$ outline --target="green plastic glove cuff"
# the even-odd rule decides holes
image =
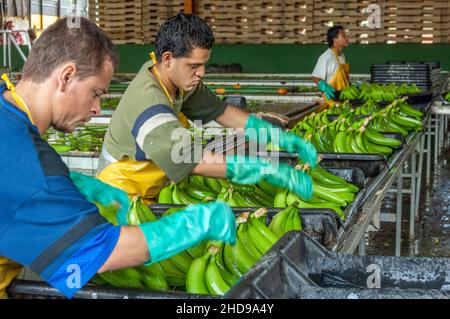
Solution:
[[[233,182],[240,184],[249,185],[256,184],[262,180],[266,181],[272,185],[281,188],[286,188],[305,199],[310,199],[313,194],[313,186],[311,177],[303,171],[294,169],[292,166],[282,162],[274,163],[265,159],[257,157],[235,155],[235,156],[226,156],[226,172],[227,178]]]
[[[124,191],[105,183],[95,178],[76,172],[70,172],[70,177],[78,189],[87,200],[91,202],[98,202],[103,205],[107,206],[112,205],[116,205],[120,206],[116,215],[119,225],[127,225],[127,213],[130,206],[130,202],[128,196]]]
[[[318,85],[319,90],[323,92],[327,97],[328,100],[333,99],[336,92],[336,90],[328,84],[322,80],[320,80],[317,85]]]
[[[245,127],[246,133],[249,137],[256,136],[258,144],[267,144],[272,142],[286,152],[298,154],[301,160],[309,164],[313,169],[316,165],[317,161],[317,152],[314,146],[309,142],[292,133],[283,130],[264,120],[258,118],[252,114],[250,114]],[[252,134],[248,134],[250,129],[256,130],[256,132],[252,132]]]
[[[191,205],[180,211],[164,217],[154,222],[150,222],[139,225],[145,237],[149,251],[150,259],[145,265],[149,265],[171,257],[189,248],[197,245],[204,240],[214,240],[223,241],[233,245],[236,241],[236,224],[235,217],[230,207],[221,202],[212,202],[210,203]]]

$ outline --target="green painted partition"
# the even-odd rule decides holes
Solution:
[[[226,64],[235,63],[241,63],[243,73],[308,73],[312,72],[317,59],[323,51],[327,49],[326,45],[318,44],[295,45],[283,44],[248,44],[226,45],[218,44],[213,47],[210,63]],[[369,73],[371,63],[382,63],[389,60],[440,61],[443,70],[450,70],[450,44],[421,45],[417,44],[382,44],[360,45],[355,44],[346,49],[345,53],[348,61],[351,65],[351,73]],[[137,72],[142,64],[149,58],[149,53],[152,49],[153,45],[117,45],[120,56],[120,63],[119,72],[128,73]],[[13,50],[13,64],[15,70],[20,70],[23,64],[17,52]],[[0,47],[0,63],[3,63],[3,51]]]

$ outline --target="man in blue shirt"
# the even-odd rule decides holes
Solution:
[[[90,280],[96,273],[158,262],[205,240],[222,240],[234,244],[236,233],[234,216],[229,207],[222,203],[201,204],[188,207],[183,211],[163,218],[158,221],[137,226],[113,226],[100,215],[97,208],[91,201],[97,201],[106,205],[117,203],[120,207],[120,215],[128,211],[128,198],[124,192],[87,176],[70,172],[58,154],[41,137],[50,126],[64,132],[70,132],[100,112],[100,96],[105,93],[118,62],[118,56],[112,43],[103,31],[87,19],[79,18],[79,24],[70,24],[66,18],[57,21],[44,32],[36,42],[28,57],[23,70],[23,79],[14,87],[4,75],[5,84],[0,87],[0,232],[0,298],[11,280],[17,276],[21,265],[26,266],[69,298]]]

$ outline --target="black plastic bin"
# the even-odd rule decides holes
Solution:
[[[368,299],[421,298],[450,298],[450,258],[387,257],[381,256],[366,256],[362,257],[326,251],[322,246],[302,232],[289,232],[260,260],[253,267],[224,297],[229,298],[294,298],[298,299],[335,298]]]
[[[318,155],[321,159],[320,166],[326,169],[333,168],[349,168],[353,167],[360,168],[366,177],[372,177],[378,175],[384,168],[388,166],[386,156],[379,154],[356,154],[334,153],[319,153]],[[292,165],[296,164],[298,160],[298,156],[295,154],[283,152],[258,152],[256,156],[271,158],[277,158]]]
[[[81,289],[73,298],[88,299],[187,299],[210,298],[218,298],[217,296],[192,294],[180,291],[169,291],[167,292],[117,288],[106,285],[97,285],[89,284]],[[338,215],[333,210],[319,209],[300,209],[299,213],[304,231],[319,242],[328,247],[332,247],[336,244],[337,232],[342,223]],[[24,280],[15,280],[8,289],[8,293],[11,298],[41,299],[46,298],[64,298],[56,289],[43,282]],[[150,206],[151,210],[158,216],[162,215],[167,209],[175,207],[184,207],[184,205],[168,205],[156,204]],[[232,207],[233,210],[236,215],[246,212],[253,211],[259,208],[241,207]],[[268,223],[274,215],[283,209],[277,208],[268,208]]]
[[[371,82],[375,83],[386,84],[392,83],[399,84],[405,83],[410,84],[415,84],[424,91],[432,91],[435,95],[439,88],[441,79],[440,72],[440,63],[435,61],[391,61],[384,64],[371,64]]]
[[[341,168],[356,167],[361,169],[366,177],[373,177],[378,175],[382,170],[388,166],[386,156],[379,154],[354,154],[332,153],[320,153],[319,156],[323,159],[320,163],[321,166],[327,169],[330,168]]]

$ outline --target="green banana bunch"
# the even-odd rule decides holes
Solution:
[[[266,226],[267,214],[267,209],[262,208],[252,213],[245,213],[238,217],[237,240],[235,245],[230,245],[218,242],[211,242],[204,253],[193,260],[186,274],[186,291],[190,293],[218,295],[224,295],[262,256],[285,232],[292,230],[301,230],[301,224],[298,209],[295,205],[291,206],[275,215],[272,220],[269,226]]]
[[[223,295],[230,289],[230,285],[224,278],[224,274],[223,265],[221,265],[219,259],[221,256],[219,253],[221,246],[211,245],[206,253],[194,260],[190,267],[186,277],[186,291],[190,293],[202,294]],[[237,281],[233,279],[234,282]]]
[[[112,271],[108,271],[98,274],[98,276],[109,284],[115,287],[122,288],[127,288],[144,289],[146,288],[143,282],[142,276],[138,270],[133,268],[126,268],[128,269],[123,269]]]
[[[139,225],[142,223],[148,222],[152,222],[157,220],[157,218],[147,205],[144,204],[142,200],[139,196],[136,196],[133,200],[129,212],[128,210],[127,220],[129,225]]]
[[[263,182],[256,185],[230,185],[229,189],[222,188],[222,192],[218,194],[217,199],[218,200],[225,202],[230,206],[253,207],[268,207],[272,206],[273,202],[273,198],[271,194],[266,193],[266,191],[272,193],[274,192],[270,189],[274,188],[265,182]]]
[[[322,126],[320,121],[317,120],[318,126],[313,127],[314,121],[309,121],[307,130],[301,130],[303,121],[299,122],[293,129],[294,132],[305,139],[311,141],[318,151],[324,153],[351,153],[362,154],[366,153],[381,154],[388,156],[392,154],[393,150],[401,146],[401,141],[396,139],[387,137],[378,132],[396,132],[406,136],[410,130],[422,130],[422,122],[423,114],[410,106],[405,102],[405,98],[401,98],[396,100],[384,109],[380,109],[378,105],[373,101],[368,101],[356,111],[352,109],[346,113],[341,113],[339,117],[334,121]],[[337,108],[337,106],[333,106],[330,110],[314,115],[313,119],[320,119],[325,115]],[[371,116],[361,119],[355,119],[356,112],[360,115],[366,115],[371,114]],[[373,90],[380,90],[375,85]]]
[[[272,219],[269,225],[269,229],[274,233],[280,237],[289,231],[294,230],[300,231],[302,229],[301,222],[298,210],[298,202],[290,205],[286,208],[275,215]]]
[[[240,185],[225,180],[199,176],[189,176],[183,180],[176,184],[172,183],[162,189],[159,194],[158,199],[158,203],[163,204],[177,204],[186,205],[214,200],[221,200],[228,203],[232,206],[244,206],[265,207],[270,206],[273,202],[274,193],[271,186],[265,182],[262,182],[257,185]]]
[[[347,100],[342,103],[340,103],[334,102],[331,107],[323,112],[321,113],[330,114],[347,114],[351,112],[353,108],[350,104],[348,100]]]
[[[339,98],[339,99],[344,100],[349,100],[356,99],[358,98],[360,94],[360,89],[359,91],[358,87],[352,85],[348,87],[341,91]]]
[[[346,206],[354,200],[355,194],[359,191],[358,187],[328,172],[319,166],[314,169],[309,169],[308,171],[312,178],[314,183],[314,196],[308,201],[301,199],[293,193],[286,190],[279,190],[274,200],[274,207],[288,207],[291,205],[296,205],[300,208],[310,209],[311,208],[317,208],[332,209],[343,219],[345,219],[342,208]]]

